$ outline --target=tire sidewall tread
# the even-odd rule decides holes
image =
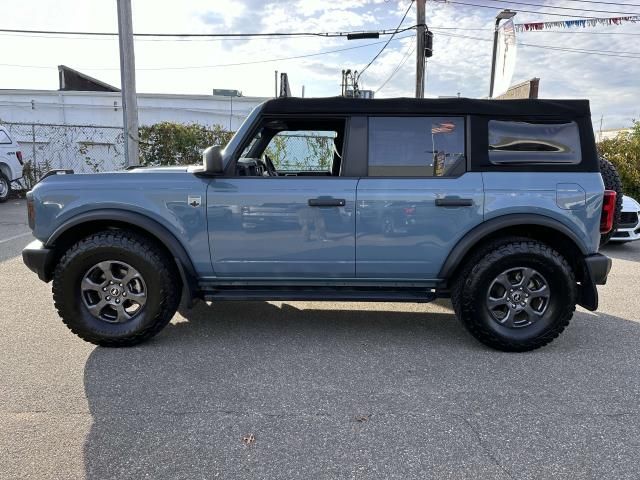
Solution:
[[[98,232],[81,240],[64,253],[54,271],[52,288],[54,304],[63,321],[72,332],[88,342],[103,346],[115,347],[136,345],[152,337],[168,324],[177,309],[180,297],[180,281],[171,261],[160,248],[141,235],[122,230]],[[147,286],[147,301],[143,310],[130,321],[118,324],[111,324],[95,318],[87,311],[80,296],[78,283],[88,268],[105,259],[105,255],[114,260],[119,260],[130,264],[142,274]]]
[[[577,291],[574,273],[565,258],[546,244],[531,240],[516,240],[510,239],[490,245],[475,256],[461,273],[452,290],[452,300],[456,314],[468,331],[482,343],[496,349],[506,351],[527,351],[542,347],[558,337],[568,325],[574,312],[577,299]],[[530,326],[511,330],[511,334],[503,335],[508,330],[492,320],[484,304],[487,287],[487,281],[491,281],[492,275],[517,266],[533,266],[548,280],[554,296],[560,299],[549,306],[557,311],[537,327],[537,322]],[[523,262],[528,265],[517,265]]]

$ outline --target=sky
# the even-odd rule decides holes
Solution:
[[[309,38],[202,40],[135,39],[137,92],[211,94],[213,88],[239,89],[245,96],[273,96],[275,70],[288,73],[292,94],[299,95],[304,84],[306,96],[331,96],[340,94],[341,69],[362,69],[381,49],[386,39]],[[640,114],[640,23],[619,25],[518,33],[517,63],[512,83],[540,77],[540,98],[589,98],[595,129],[628,127]],[[183,0],[179,2],[154,0],[132,0],[133,26],[135,33],[188,33],[323,32],[395,29],[411,2],[407,0]],[[513,21],[517,23],[571,19],[572,15],[609,17],[640,13],[640,0],[629,0],[599,4],[576,0],[558,1],[518,0],[526,5],[497,0],[461,0],[450,2],[427,0],[427,23],[434,33],[434,56],[427,61],[426,97],[449,96],[484,97],[488,95],[494,19],[504,7],[519,11]],[[67,65],[113,85],[120,86],[118,38],[50,36],[0,33],[0,40],[4,45],[0,69],[0,89],[58,89],[57,64]],[[72,31],[117,32],[116,0],[23,0],[19,2],[4,2],[0,28]],[[413,31],[399,33],[361,77],[360,88],[375,90],[377,98],[414,95],[415,88],[415,53],[409,56],[414,45]],[[604,51],[609,53],[587,54],[539,48],[545,46]],[[405,20],[404,27],[416,24],[415,2]],[[592,12],[587,8],[619,13]],[[580,10],[561,10],[553,7],[566,7]],[[311,56],[287,60],[282,57]],[[259,61],[264,63],[227,65]],[[626,54],[636,58],[620,58]]]

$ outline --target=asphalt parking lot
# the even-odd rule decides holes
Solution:
[[[608,285],[601,288],[601,309],[594,314],[580,309],[566,332],[548,347],[525,354],[508,354],[490,350],[475,342],[455,319],[448,304],[365,304],[297,302],[202,304],[175,319],[159,336],[142,346],[126,349],[97,348],[74,337],[60,321],[51,301],[50,285],[44,284],[22,264],[19,252],[30,239],[22,200],[0,204],[0,479],[150,478],[155,479],[242,478],[279,479],[398,478],[637,479],[640,475],[640,243],[605,248],[615,261]]]

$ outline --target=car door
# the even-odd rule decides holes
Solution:
[[[207,194],[207,211],[210,247],[213,267],[216,276],[253,279],[262,278],[292,278],[323,279],[355,277],[355,201],[357,178],[344,178],[332,173],[333,141],[328,132],[280,132],[269,142],[266,151],[279,169],[278,176],[244,176],[222,177],[211,180]]]
[[[368,128],[368,176],[361,179],[357,187],[356,274],[358,278],[436,279],[440,270],[450,251],[465,233],[482,222],[484,194],[481,173],[466,171],[466,137],[464,117],[415,117],[370,117]]]

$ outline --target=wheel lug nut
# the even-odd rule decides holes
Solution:
[[[111,297],[110,296],[106,296],[106,300],[109,301],[111,300]]]
[[[102,288],[102,289],[105,293],[107,289],[106,288],[106,287]]]
[[[124,285],[121,283],[119,283],[119,286],[121,287]]]
[[[116,299],[115,303],[116,301],[116,304],[118,304],[120,303],[120,300]]]
[[[112,281],[110,281],[109,284],[112,285],[115,283]]]
[[[126,292],[123,292],[122,295],[124,297],[126,297]]]

